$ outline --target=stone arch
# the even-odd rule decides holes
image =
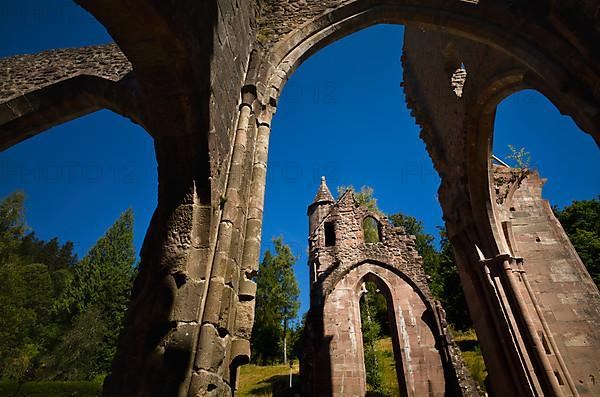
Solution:
[[[277,2],[256,1],[180,2],[164,4],[139,0],[77,1],[102,21],[131,61],[143,96],[145,113],[151,116],[145,124],[155,138],[160,176],[159,203],[147,241],[136,296],[137,304],[128,319],[128,329],[121,341],[120,356],[105,389],[105,395],[146,395],[200,393],[228,394],[228,364],[221,359],[232,350],[215,331],[216,327],[240,321],[244,330],[235,336],[248,339],[252,320],[252,305],[238,305],[236,291],[223,282],[221,274],[240,274],[248,298],[252,296],[252,281],[243,278],[251,273],[258,259],[268,138],[271,119],[282,84],[301,60],[329,42],[376,22],[411,22],[413,31],[442,31],[480,42],[512,59],[532,77],[543,80],[554,103],[573,104],[567,111],[583,129],[599,140],[598,79],[595,22],[597,4],[585,0],[577,8],[557,2],[451,1],[425,0],[418,3],[408,0],[316,0]],[[502,247],[496,240],[497,225],[483,215],[490,204],[487,179],[468,168],[461,150],[473,143],[462,134],[441,133],[419,93],[419,79],[407,73],[407,100],[423,130],[422,134],[443,181],[440,193],[451,239],[468,277],[501,260]],[[480,324],[477,330],[495,329],[484,350],[497,363],[493,369],[498,394],[531,395],[519,383],[524,374],[511,368],[518,360],[496,346],[511,346],[509,321],[496,303],[484,279],[470,286],[476,298],[489,303],[478,314],[490,324]],[[260,100],[245,98],[238,88],[245,84]],[[473,84],[470,65],[466,88]],[[269,28],[274,37],[262,40]],[[260,14],[270,4],[278,8]],[[470,96],[464,94],[460,103],[466,103]]]
[[[255,74],[249,75],[248,84],[256,84],[262,89],[258,91],[263,95],[262,103],[268,103],[270,98],[277,100],[285,81],[303,61],[325,46],[352,33],[378,23],[403,24],[447,33],[485,44],[514,58],[527,69],[538,75],[559,94],[560,88],[569,84],[569,72],[575,78],[579,72],[568,69],[583,68],[592,74],[591,65],[586,65],[579,50],[566,40],[548,31],[536,30],[533,26],[517,24],[523,17],[495,2],[485,2],[480,4],[452,3],[443,12],[435,1],[421,2],[417,8],[411,1],[380,0],[374,3],[367,0],[355,0],[322,9],[321,13],[282,36],[269,48],[264,61],[255,66]],[[582,129],[595,136],[596,141],[600,140],[600,123],[597,119],[598,109],[597,100],[600,93],[593,91],[597,81],[592,78],[589,88],[575,87],[579,95],[567,94],[571,101],[576,99],[580,108],[586,107],[585,112],[575,112],[576,106],[572,106],[573,116]],[[579,65],[564,65],[565,61],[556,52],[559,47],[564,56],[570,55],[584,63]],[[489,16],[494,15],[493,21]]]
[[[348,273],[365,264],[373,264],[394,274],[411,286],[425,303],[431,311],[433,308],[433,298],[426,285],[422,283],[425,280],[419,280],[411,275],[395,266],[382,261],[381,259],[373,258],[364,258],[353,264],[347,266],[341,271],[334,272],[330,277],[329,288],[325,291],[324,296],[327,297],[336,286]],[[388,259],[392,260],[395,258],[390,258]]]
[[[517,393],[527,395],[541,388],[547,392],[553,388],[553,380],[543,374],[545,370],[534,374],[532,358],[518,345],[520,338],[534,337],[514,323],[512,311],[519,313],[520,309],[502,301],[502,293],[490,288],[485,275],[480,275],[482,262],[499,263],[507,253],[501,226],[495,216],[488,171],[490,147],[483,135],[471,132],[479,120],[482,105],[481,90],[491,96],[533,85],[548,96],[583,129],[600,141],[598,92],[594,92],[596,78],[583,77],[580,73],[597,74],[586,66],[582,68],[561,57],[570,56],[585,63],[585,55],[568,39],[547,31],[513,25],[521,18],[497,3],[468,4],[454,3],[444,10],[443,16],[427,8],[429,4],[411,7],[401,3],[382,1],[375,4],[358,0],[331,7],[281,36],[267,47],[263,61],[259,56],[252,60],[246,83],[257,87],[258,98],[264,106],[275,109],[281,90],[287,79],[302,62],[321,48],[346,35],[376,23],[403,23],[410,27],[413,47],[407,46],[406,35],[403,59],[407,102],[422,128],[421,135],[442,179],[439,195],[448,229],[457,257],[467,261],[459,265],[463,282],[473,294],[468,299],[473,302],[472,316],[479,316],[477,328],[483,329],[484,351],[491,372],[494,390],[513,390]],[[452,121],[455,130],[440,127],[444,121],[444,110],[432,115],[432,108],[443,109],[444,105],[420,86],[428,77],[419,74],[419,59],[415,60],[411,50],[420,53],[424,47],[435,51],[434,56],[444,50],[435,40],[441,38],[459,42],[450,55],[454,66],[461,60],[470,74],[459,95],[443,98],[448,101],[455,100],[452,109],[466,117]],[[492,55],[492,62],[472,66],[478,51],[481,60],[482,54]],[[496,104],[482,100],[490,106],[486,111],[494,113]],[[515,348],[501,350],[499,340]],[[492,326],[483,323],[484,311]],[[494,16],[494,22],[486,17],[487,12]],[[421,47],[413,45],[422,38]],[[447,84],[447,72],[442,83]]]
[[[372,269],[366,272],[359,280],[356,285],[355,293],[359,302],[358,312],[358,318],[361,322],[360,331],[361,329],[360,339],[363,340],[362,331],[362,319],[360,306],[360,302],[365,291],[362,288],[362,284],[366,282],[373,282],[378,288],[380,293],[385,297],[388,310],[388,316],[390,324],[395,366],[400,395],[404,396],[408,395],[404,360],[406,359],[402,354],[407,347],[406,341],[399,338],[398,327],[398,320],[396,317],[396,311],[395,302],[390,281],[378,274],[374,273]],[[364,343],[361,355],[364,363]],[[396,309],[401,310],[401,308]]]
[[[128,118],[135,123],[143,126],[139,104],[139,99],[126,78],[120,82],[116,82],[96,76],[86,75],[80,75],[59,81],[0,104],[0,150],[6,149],[47,129],[93,112],[103,109],[107,109]]]
[[[598,100],[598,92],[588,90],[584,86],[595,87],[595,79],[577,86],[572,84],[568,92],[564,89],[571,81],[579,79],[583,70],[574,72],[573,68],[589,68],[583,64],[577,66],[560,64],[565,61],[556,56],[556,47],[566,56],[581,57],[579,50],[570,46],[568,40],[559,37],[548,31],[540,31],[521,25],[517,30],[513,25],[523,16],[511,15],[511,11],[495,3],[467,4],[459,2],[445,10],[441,17],[438,4],[421,3],[417,8],[412,3],[383,0],[375,3],[368,1],[356,0],[315,11],[315,16],[278,37],[267,46],[264,58],[257,57],[251,60],[251,70],[245,83],[257,86],[259,99],[266,107],[276,107],[279,96],[286,81],[301,63],[323,47],[352,33],[378,23],[404,24],[411,27],[413,31],[426,30],[441,32],[485,45],[513,60],[514,69],[518,68],[527,84],[534,84],[566,113],[571,115],[580,127],[600,141],[600,129]],[[448,160],[445,153],[437,151],[443,144],[426,131],[429,127],[419,119],[418,104],[409,98],[409,107],[414,109],[417,121],[423,128],[422,135],[436,167],[442,178],[442,186],[447,182],[444,173]],[[502,252],[502,247],[495,246],[494,227],[475,224],[461,226],[466,229],[470,228],[478,234],[472,236],[488,257]],[[493,225],[493,218],[487,209],[492,201],[472,199],[458,211],[470,211],[461,215],[465,219],[479,219],[484,213]],[[471,178],[467,184],[470,191],[481,190],[479,186],[489,187],[484,173],[475,166],[467,170]],[[453,47],[450,55],[453,65],[458,62],[460,50]],[[499,81],[505,78],[506,70],[500,70],[494,78]],[[465,140],[469,149],[473,148],[471,135],[466,135]],[[554,48],[544,48],[549,40],[554,40]],[[481,150],[478,141],[474,150]],[[496,15],[491,21],[486,15]],[[470,156],[467,165],[474,160]],[[408,86],[407,97],[411,97]],[[478,208],[469,208],[472,204]],[[469,114],[478,113],[470,110]]]
[[[104,108],[126,117],[135,123],[144,126],[139,93],[130,62],[114,44],[109,44],[78,49],[52,50],[33,55],[11,57],[0,60],[0,73],[3,83],[0,89],[0,150],[5,149],[44,130],[73,119]]]
[[[472,197],[481,197],[486,205],[473,207],[480,219],[490,219],[490,227],[484,227],[493,234],[489,240],[497,243],[496,253],[506,253],[510,252],[497,215],[497,209],[495,205],[496,198],[493,191],[492,152],[492,146],[497,106],[506,98],[522,90],[533,89],[541,93],[564,114],[569,114],[573,104],[561,102],[564,98],[554,95],[549,87],[541,80],[524,69],[516,68],[495,76],[480,88],[478,97],[474,102],[474,106],[469,107],[469,112],[466,133],[466,142],[472,142],[467,153],[468,172],[470,181],[469,188]],[[485,233],[482,228],[480,233]]]
[[[362,294],[360,285],[367,280],[374,280],[381,288],[388,301],[388,307],[393,316],[391,320],[393,331],[392,337],[398,378],[401,389],[401,395],[412,396],[428,395],[443,396],[446,391],[445,371],[442,355],[437,349],[437,335],[439,335],[430,303],[398,272],[368,261],[364,261],[348,270],[325,299],[324,312],[324,324],[325,338],[331,338],[330,360],[333,395],[364,395],[366,388],[359,301]]]

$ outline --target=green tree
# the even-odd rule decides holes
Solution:
[[[25,224],[24,205],[25,196],[23,192],[18,191],[11,194],[0,202],[0,265],[14,261],[18,248],[27,229]]]
[[[292,253],[290,247],[284,243],[282,238],[278,237],[273,240],[275,247],[275,256],[267,249],[255,280],[257,285],[255,316],[255,322],[253,330],[252,343],[253,350],[259,362],[265,363],[275,361],[280,355],[280,347],[272,341],[280,341],[283,349],[283,361],[287,363],[287,339],[292,320],[296,317],[299,306],[299,290],[293,270],[293,266],[297,259]]]
[[[381,338],[381,326],[375,317],[375,314],[378,309],[378,305],[375,298],[377,294],[375,285],[370,282],[366,282],[366,291],[364,292],[360,302],[361,310],[361,328],[363,336],[364,356],[366,375],[366,381],[369,388],[368,395],[375,396],[385,396],[389,395],[383,384],[382,369],[377,356],[376,342]]]
[[[51,370],[51,377],[70,380],[81,379],[91,379],[108,371],[115,352],[117,339],[122,327],[123,317],[129,301],[131,289],[136,272],[135,264],[136,258],[133,242],[133,213],[130,209],[123,213],[80,262],[73,268],[73,277],[57,305],[58,310],[71,316],[73,326],[66,334],[54,353],[54,357],[49,366]],[[92,345],[85,349],[86,355],[71,352],[72,346],[78,345],[86,331],[86,325],[92,329],[97,340],[87,338],[86,342]]]
[[[24,194],[17,191],[0,202],[0,291],[0,374],[6,378],[21,380],[34,377],[42,356],[52,349],[65,329],[64,322],[55,315],[53,308],[55,302],[69,276],[68,264],[72,264],[76,259],[72,252],[72,242],[61,246],[56,238],[46,242],[36,238],[33,232],[25,235]]]
[[[302,357],[302,353],[305,346],[304,334],[305,330],[306,316],[306,312],[302,317],[301,321],[295,324],[295,326],[291,327],[289,331],[289,346],[291,346],[289,357],[290,360],[299,359]]]
[[[590,200],[574,201],[572,204],[562,209],[555,207],[553,209],[557,217],[581,259],[585,265],[596,285],[600,287],[600,198]]]

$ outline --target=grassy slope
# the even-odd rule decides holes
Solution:
[[[259,366],[255,365],[246,365],[241,367],[240,372],[239,387],[237,396],[242,397],[267,396],[272,396],[274,390],[286,390],[289,386],[289,376],[290,370],[289,365]],[[294,382],[296,382],[299,369],[297,361],[293,368]]]
[[[485,389],[484,381],[487,375],[485,365],[474,330],[469,330],[464,332],[454,331],[454,339],[460,347],[464,362],[473,378],[484,391]],[[383,383],[385,387],[392,397],[399,396],[399,389],[395,369],[392,342],[390,337],[386,337],[379,340],[376,347],[377,354],[382,371]]]
[[[475,382],[480,386],[481,390],[485,390],[485,385],[484,383],[487,373],[484,362],[475,331],[472,329],[465,331],[452,331],[453,333],[454,340],[460,348],[462,354],[463,360]]]
[[[272,396],[274,390],[279,390],[285,395],[289,383],[289,366],[285,365],[266,366],[246,365],[241,368],[240,373],[239,389],[237,396],[242,397]],[[10,382],[0,382],[0,397],[96,397],[100,395],[101,383],[95,382],[31,382],[22,386],[19,394],[15,394],[17,384]],[[482,385],[486,375],[483,359],[479,350],[476,346],[477,340],[474,332],[455,332],[455,340],[463,350],[463,358],[472,375],[476,381]],[[399,395],[391,337],[386,337],[378,341],[376,346],[377,354],[382,370],[383,382],[392,397]],[[297,363],[293,366],[294,382],[296,382],[299,369]]]
[[[385,337],[377,341],[376,348],[376,352],[382,372],[382,378],[384,387],[392,397],[399,396],[399,389],[396,371],[393,349],[391,337]]]

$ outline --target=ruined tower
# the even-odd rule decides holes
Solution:
[[[356,202],[352,191],[348,190],[335,202],[323,178],[317,194],[308,209],[309,223],[309,259],[311,287],[311,304],[306,327],[307,345],[301,369],[307,395],[364,396],[366,391],[366,379],[359,304],[365,281],[374,282],[387,300],[398,381],[402,395],[411,396],[477,395],[473,385],[468,380],[457,349],[447,332],[443,309],[433,297],[428,287],[421,259],[415,247],[414,236],[407,235],[403,228],[391,226],[386,218],[363,207]],[[369,222],[371,235],[366,239],[365,231]]]

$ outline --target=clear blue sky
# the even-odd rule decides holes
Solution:
[[[399,26],[380,25],[359,32],[329,46],[306,61],[291,78],[285,88],[273,123],[263,233],[263,251],[269,247],[272,236],[283,235],[299,259],[295,267],[301,289],[302,312],[308,307],[308,275],[306,263],[307,207],[314,195],[321,175],[325,175],[333,192],[338,185],[372,186],[383,212],[392,213],[400,211],[422,219],[428,232],[435,234],[437,225],[442,225],[441,210],[436,197],[439,179],[418,136],[418,129],[405,106],[401,82],[402,71],[400,62],[403,28]],[[20,188],[27,193],[27,220],[41,238],[59,237],[61,241],[71,240],[77,243],[77,251],[82,256],[126,208],[133,207],[136,218],[135,241],[138,250],[156,203],[156,163],[151,139],[141,128],[108,111],[100,111],[45,132],[0,154],[0,197]],[[581,132],[568,117],[563,117],[549,101],[536,92],[528,91],[513,95],[500,104],[497,114],[494,151],[501,158],[506,157],[508,143],[531,151],[532,162],[548,180],[543,194],[553,204],[563,206],[575,199],[590,199],[600,194],[600,152],[591,137]],[[0,56],[37,52],[45,49],[106,43],[111,39],[98,23],[70,2],[25,1],[0,3]]]

